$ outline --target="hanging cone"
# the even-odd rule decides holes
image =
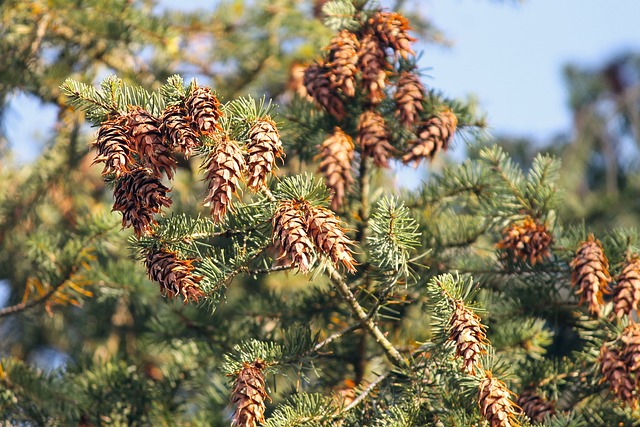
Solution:
[[[466,307],[461,301],[457,301],[455,309],[449,321],[449,341],[454,343],[456,347],[456,357],[461,357],[463,361],[462,370],[469,374],[474,374],[479,362],[480,356],[486,352],[485,347],[487,344],[485,328],[480,319],[473,311]]]
[[[303,83],[308,94],[329,114],[341,121],[345,115],[345,106],[335,89],[332,88],[332,82],[327,76],[329,72],[324,63],[315,63],[306,68],[304,74]]]
[[[542,422],[546,416],[553,416],[556,412],[554,403],[543,398],[532,389],[528,389],[521,393],[517,401],[517,405],[521,408],[523,413],[533,422]]]
[[[409,21],[403,16],[394,12],[376,12],[369,20],[369,25],[374,29],[375,33],[384,47],[389,47],[405,59],[410,55],[416,55],[411,47],[411,43],[417,40],[407,34],[410,29]]]
[[[131,138],[134,143],[135,149],[139,154],[144,165],[152,170],[154,176],[161,178],[164,172],[170,180],[172,179],[177,165],[169,147],[165,143],[160,129],[160,121],[152,115],[146,110],[138,106],[132,106],[127,116]]]
[[[338,219],[331,210],[321,207],[307,205],[304,208],[307,220],[307,232],[317,247],[336,265],[340,263],[351,273],[356,273],[355,263],[350,246],[354,244],[346,235],[345,230],[341,227]]]
[[[627,262],[617,280],[617,285],[614,290],[614,312],[619,318],[625,315],[629,316],[632,310],[638,311],[640,300],[640,258],[636,255]]]
[[[417,138],[411,145],[409,152],[404,155],[402,159],[405,164],[413,162],[416,167],[421,160],[427,158],[432,160],[438,152],[447,150],[448,145],[454,134],[457,126],[457,118],[451,109],[446,108],[442,111],[433,117],[420,124],[416,132]]]
[[[358,59],[357,50],[358,52],[358,43],[356,35],[343,28],[331,41],[328,47],[329,53],[329,60],[327,64],[327,74],[332,89],[339,90],[347,97],[355,97],[356,76]]]
[[[231,141],[225,135],[204,162],[202,167],[206,172],[205,182],[207,183],[208,194],[205,199],[205,206],[210,206],[212,215],[215,222],[221,222],[228,208],[230,208],[233,195],[237,195],[237,188],[243,172],[245,168],[245,161],[241,150],[235,141]]]
[[[97,139],[93,144],[97,150],[97,154],[93,163],[105,163],[102,173],[103,176],[113,174],[119,177],[128,172],[131,168],[134,162],[132,154],[131,142],[128,135],[129,130],[126,126],[126,121],[121,117],[105,122],[101,126],[99,130]]]
[[[155,223],[154,216],[162,211],[162,207],[171,207],[172,201],[167,195],[170,190],[161,183],[159,179],[153,176],[149,170],[141,168],[130,172],[117,181],[114,191],[114,196],[115,200],[113,210],[122,212],[123,218],[122,223],[124,227],[133,227],[135,234],[139,237],[143,234],[150,234],[152,230],[151,227]]]
[[[151,280],[155,281],[159,284],[162,295],[172,298],[180,295],[184,298],[184,302],[194,301],[196,302],[205,295],[196,284],[202,280],[202,276],[193,276],[193,265],[194,259],[183,260],[178,258],[176,252],[171,252],[161,248],[154,248],[148,252],[145,261],[145,265]]]
[[[486,371],[486,376],[481,382],[479,386],[478,399],[478,404],[482,415],[489,423],[491,427],[516,427],[520,425],[515,418],[517,412],[515,409],[515,405],[510,398],[511,393],[503,382],[496,378],[492,377],[491,372]]]
[[[280,246],[284,256],[288,257],[294,266],[304,273],[308,272],[310,268],[313,255],[313,244],[308,235],[306,223],[298,202],[288,200],[280,202],[276,210],[272,221],[273,227],[273,239],[274,243]]]
[[[236,381],[231,396],[231,403],[234,407],[234,411],[232,417],[232,427],[256,427],[265,422],[264,415],[266,407],[265,401],[268,397],[266,390],[266,385],[263,370],[266,366],[261,360],[257,360],[251,363],[244,362],[241,370],[236,373]]]
[[[628,371],[632,373],[636,373],[640,371],[640,325],[632,320],[620,336],[620,340],[624,345],[622,353],[622,357],[626,365]]]
[[[259,120],[253,125],[249,131],[249,141],[247,145],[248,156],[246,161],[247,177],[247,187],[254,191],[257,191],[266,185],[268,175],[273,172],[275,164],[276,158],[282,158],[284,155],[280,138],[275,122],[268,117]]]
[[[171,145],[171,150],[183,153],[187,157],[191,156],[194,149],[200,145],[197,134],[191,127],[192,122],[192,118],[187,115],[187,110],[181,106],[175,105],[167,107],[162,116],[160,129]]]
[[[593,235],[589,235],[588,240],[582,243],[570,265],[572,269],[572,286],[577,288],[576,294],[581,295],[580,304],[588,302],[589,306],[589,310],[592,315],[599,315],[603,303],[603,294],[609,294],[608,284],[611,280],[608,261],[604,253],[600,243]]]
[[[632,407],[637,406],[637,397],[634,392],[637,386],[637,382],[635,378],[631,376],[627,365],[618,349],[614,347],[609,349],[606,344],[601,347],[598,361],[603,378],[601,382],[608,382],[610,389],[618,399]]]
[[[200,86],[195,86],[185,103],[189,116],[191,116],[195,129],[201,134],[212,135],[222,129],[218,121],[222,114],[220,110],[220,103],[216,96],[211,91],[208,87]]]
[[[375,164],[379,167],[388,167],[389,158],[395,149],[390,145],[388,132],[383,118],[376,110],[367,110],[359,116],[357,143],[361,146],[364,154],[373,158]]]
[[[397,108],[396,114],[400,116],[400,121],[406,128],[411,128],[418,119],[420,113],[423,109],[422,104],[424,97],[425,89],[420,80],[418,75],[412,72],[406,71],[402,71],[396,85],[396,91],[394,97]]]
[[[511,262],[527,262],[532,266],[550,257],[550,252],[549,250],[552,240],[546,226],[537,222],[530,217],[526,217],[521,223],[515,223],[504,229],[502,233],[503,237],[497,246],[503,251],[502,258]]]
[[[324,176],[327,187],[332,190],[331,206],[333,210],[338,210],[342,205],[349,187],[354,183],[351,171],[351,165],[354,155],[354,145],[350,136],[345,133],[337,126],[332,135],[323,142],[320,148],[320,152],[317,157],[322,159],[319,167],[320,171]]]
[[[384,92],[387,81],[387,71],[391,68],[387,60],[386,55],[376,35],[370,31],[366,31],[360,42],[360,48],[358,52],[358,68],[362,74],[362,82],[368,92],[368,97],[371,103],[376,104],[382,101],[386,96]]]

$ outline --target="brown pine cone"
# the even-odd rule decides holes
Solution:
[[[353,245],[353,241],[346,236],[346,230],[340,226],[340,222],[331,210],[322,207],[306,205],[304,207],[307,220],[307,232],[317,247],[336,265],[340,263],[351,273],[356,273],[355,263],[350,246]]]
[[[286,200],[280,203],[274,214],[272,222],[273,226],[273,242],[280,247],[283,253],[281,257],[288,257],[297,268],[304,273],[309,272],[314,252],[313,248],[313,244],[307,232],[307,227],[303,212],[298,201]]]
[[[328,47],[329,53],[329,57],[327,65],[327,76],[330,82],[331,88],[339,90],[347,97],[355,97],[356,78],[358,59],[358,43],[356,35],[343,28],[331,41]]]
[[[552,238],[547,229],[546,224],[541,224],[534,220],[530,217],[526,217],[521,223],[515,223],[504,229],[502,233],[503,237],[497,246],[503,250],[502,257],[508,259],[512,262],[522,261],[527,262],[532,266],[550,257],[550,253],[549,249],[552,242]]]
[[[187,110],[179,105],[176,105],[167,107],[162,116],[160,130],[170,143],[173,151],[181,152],[187,157],[191,156],[193,150],[199,146],[200,142],[196,133],[191,126],[192,122],[192,118],[187,115]]]
[[[212,215],[215,222],[221,222],[228,208],[230,208],[233,195],[237,195],[237,188],[242,177],[242,174],[246,166],[242,151],[238,146],[236,142],[229,139],[226,136],[221,138],[218,144],[203,163],[202,167],[206,172],[205,182],[207,183],[208,193],[205,199],[205,206],[210,206]]]
[[[447,150],[449,144],[455,132],[457,125],[457,118],[451,109],[447,108],[419,125],[416,133],[417,139],[411,143],[410,151],[404,155],[402,159],[405,164],[412,162],[417,166],[421,160],[427,158],[432,160],[438,152]]]
[[[257,191],[266,185],[268,175],[273,172],[276,160],[285,156],[280,138],[275,122],[268,117],[265,117],[256,121],[249,131],[249,141],[247,145],[248,156],[246,161],[247,177],[247,187],[253,191]]]
[[[601,348],[598,362],[600,366],[600,370],[603,375],[601,382],[607,381],[611,390],[618,399],[632,407],[635,407],[637,403],[637,397],[635,391],[637,384],[636,378],[632,377],[628,366],[625,362],[624,357],[616,347],[608,348],[605,344]]]
[[[266,366],[262,360],[257,360],[251,363],[244,362],[241,370],[236,373],[236,380],[230,399],[234,409],[232,417],[232,427],[256,427],[265,422],[264,415],[266,407],[265,401],[268,397],[263,370]]]
[[[394,12],[380,12],[375,13],[368,21],[372,28],[384,47],[389,47],[405,59],[410,55],[415,55],[415,53],[410,46],[416,39],[407,34],[410,29],[409,21],[403,16]]]
[[[411,128],[418,119],[420,113],[423,109],[422,104],[424,97],[425,89],[420,80],[418,75],[412,72],[406,71],[402,71],[396,85],[396,91],[394,97],[397,106],[397,110],[396,114],[400,116],[400,121],[406,128]]]
[[[98,151],[93,164],[103,162],[105,163],[102,174],[104,176],[112,173],[119,177],[131,170],[133,163],[131,142],[129,138],[129,130],[126,125],[126,120],[122,117],[107,121],[102,124],[99,130],[97,139],[93,144]]]
[[[381,102],[386,96],[384,92],[387,82],[387,71],[391,68],[388,62],[384,51],[377,36],[372,31],[366,31],[360,42],[360,48],[358,52],[358,68],[361,72],[363,85],[367,88],[369,101],[374,104]]]
[[[131,106],[127,117],[131,138],[134,143],[135,149],[139,154],[144,165],[152,170],[154,176],[161,178],[164,171],[169,179],[172,179],[177,165],[169,147],[165,144],[162,133],[160,130],[160,120],[153,116],[146,110],[138,106]]]
[[[631,320],[629,324],[625,329],[621,335],[620,340],[624,345],[621,355],[629,372],[636,373],[640,371],[640,324],[639,324]]]
[[[521,408],[523,413],[533,422],[542,422],[546,416],[553,416],[556,411],[554,402],[546,400],[532,389],[528,389],[520,394],[517,401],[517,405]]]
[[[357,143],[361,146],[364,154],[373,158],[375,164],[379,167],[388,167],[389,158],[392,154],[394,149],[389,142],[389,135],[383,118],[376,110],[367,110],[359,116]]]
[[[589,235],[588,240],[582,243],[570,265],[572,269],[572,286],[577,288],[576,294],[581,295],[580,303],[589,302],[589,310],[592,315],[599,315],[603,303],[603,294],[609,294],[608,284],[611,280],[608,261],[604,253],[600,243],[593,235]]]
[[[473,375],[479,363],[480,356],[486,352],[485,347],[487,343],[486,334],[486,328],[481,322],[480,318],[471,310],[463,305],[463,301],[457,301],[455,309],[449,321],[449,341],[454,343],[456,347],[456,357],[461,357],[463,361],[462,371]]]
[[[218,121],[222,114],[220,110],[220,102],[208,87],[202,86],[195,86],[185,103],[189,116],[191,116],[194,127],[201,134],[212,135],[222,129]]]
[[[341,120],[345,117],[345,107],[343,102],[336,90],[332,88],[331,80],[327,76],[329,72],[328,68],[322,63],[314,63],[305,69],[303,80],[304,85],[308,94],[329,114],[335,117],[336,119]]]
[[[491,373],[487,371],[486,376],[481,382],[479,386],[478,399],[478,404],[482,415],[489,423],[491,427],[515,427],[519,425],[515,417],[518,413],[515,409],[515,405],[510,398],[511,393],[503,382],[496,378],[492,377]]]
[[[350,136],[345,133],[337,126],[332,135],[322,143],[318,157],[322,159],[319,166],[320,171],[324,176],[327,187],[332,190],[331,206],[333,210],[338,210],[343,203],[348,189],[354,182],[351,172],[351,163],[354,157],[354,145]]]
[[[172,298],[180,295],[184,298],[184,302],[194,301],[196,302],[205,295],[196,284],[202,280],[202,276],[193,276],[193,265],[194,259],[183,260],[178,258],[176,253],[160,248],[154,248],[148,252],[145,261],[145,265],[151,280],[155,281],[159,284],[162,295]]]
[[[617,285],[614,290],[614,312],[619,318],[625,315],[629,316],[632,310],[638,311],[640,300],[640,259],[637,255],[628,260],[617,280]]]

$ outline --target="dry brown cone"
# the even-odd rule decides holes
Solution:
[[[304,73],[303,82],[307,92],[326,112],[339,120],[343,119],[345,115],[345,108],[344,103],[334,88],[332,88],[332,83],[327,74],[329,70],[323,63],[315,63],[307,67]]]
[[[453,313],[449,321],[449,336],[448,340],[454,343],[456,347],[456,357],[461,357],[463,361],[462,370],[467,373],[473,375],[479,366],[479,357],[486,352],[485,347],[487,343],[486,334],[486,328],[481,322],[480,318],[471,310],[464,305],[462,301],[456,301],[456,305]]]
[[[634,256],[627,262],[617,280],[617,285],[614,291],[614,295],[613,299],[614,303],[614,312],[619,318],[625,315],[629,316],[632,310],[638,311],[640,300],[640,257]]]
[[[550,257],[550,252],[549,250],[552,240],[545,224],[541,224],[530,217],[526,217],[521,223],[513,223],[502,231],[503,239],[498,243],[497,247],[503,250],[502,257],[513,262],[522,261],[528,262],[532,266]]]
[[[601,348],[598,360],[600,366],[600,370],[603,375],[601,382],[608,382],[610,389],[618,399],[632,407],[635,407],[637,403],[637,397],[635,394],[635,389],[637,385],[637,381],[631,376],[628,366],[625,362],[623,356],[617,348],[609,348],[605,343]]]
[[[332,88],[340,90],[346,97],[354,97],[356,92],[355,88],[358,59],[358,43],[356,35],[343,28],[331,41],[328,47],[329,55],[327,66],[328,70],[328,77]]]
[[[162,184],[158,178],[152,175],[150,170],[142,168],[130,172],[117,181],[114,191],[114,196],[115,200],[113,210],[122,212],[123,218],[122,223],[123,227],[133,227],[135,234],[139,237],[143,234],[150,234],[152,225],[155,224],[154,216],[161,212],[162,208],[171,206],[172,200],[166,195],[170,190]]]
[[[588,240],[582,243],[570,265],[572,269],[572,286],[577,288],[576,294],[581,295],[580,305],[588,301],[590,314],[599,316],[601,307],[603,304],[603,294],[609,294],[608,284],[611,280],[608,261],[603,251],[601,244],[593,235],[589,235]]]
[[[384,89],[387,83],[387,72],[390,67],[383,48],[380,43],[377,36],[372,31],[366,31],[360,42],[360,47],[358,51],[358,68],[362,74],[362,82],[367,89],[370,101],[375,104],[381,102],[385,97]]]
[[[354,155],[354,145],[350,136],[343,132],[341,128],[336,127],[332,135],[325,140],[321,145],[318,157],[322,159],[319,166],[320,171],[324,176],[327,187],[332,190],[331,206],[333,210],[338,210],[342,205],[348,189],[354,182],[351,172],[351,165]]]
[[[282,158],[284,154],[279,134],[274,121],[268,117],[264,117],[256,122],[249,131],[249,141],[247,145],[248,156],[246,161],[247,175],[247,187],[254,191],[258,191],[261,188],[266,185],[268,175],[273,172],[276,160]]]
[[[304,273],[309,271],[313,254],[313,244],[307,232],[307,224],[299,203],[292,200],[286,200],[281,202],[275,212],[272,220],[273,228],[273,242],[280,247],[283,253],[281,257],[288,257],[294,266]]]
[[[231,403],[234,407],[234,411],[232,417],[232,427],[255,427],[264,422],[264,414],[266,407],[265,401],[268,397],[266,390],[266,385],[263,370],[266,366],[262,360],[257,360],[251,363],[244,362],[242,367],[236,374],[236,381],[231,396]]]
[[[304,210],[306,214],[307,224],[307,231],[312,240],[322,253],[328,256],[331,261],[336,265],[340,263],[351,273],[356,273],[355,263],[350,246],[353,245],[353,241],[347,237],[345,229],[341,227],[338,219],[332,211],[326,208],[315,206],[305,205]]]
[[[396,91],[394,97],[397,107],[397,113],[400,117],[400,121],[405,127],[410,128],[416,123],[420,113],[423,109],[422,104],[424,97],[425,89],[418,76],[415,72],[403,71],[400,75],[396,85]]]
[[[416,39],[408,35],[408,31],[411,29],[407,18],[395,12],[377,12],[369,19],[369,23],[384,46],[392,49],[406,60],[409,55],[415,55],[415,52],[411,49],[411,45]]]
[[[197,276],[193,274],[193,265],[194,259],[180,259],[175,252],[172,252],[162,248],[153,248],[146,256],[145,263],[150,279],[159,283],[160,287],[161,293],[169,298],[173,298],[180,295],[184,298],[184,302],[194,301],[196,302],[205,295],[196,284],[202,280],[202,276]]]
[[[217,122],[222,114],[220,110],[220,103],[216,96],[211,91],[208,87],[202,86],[195,86],[185,104],[189,115],[192,119],[192,123],[197,131],[201,134],[212,135],[221,129],[221,125]]]
[[[166,108],[162,116],[160,129],[171,145],[172,150],[183,153],[187,158],[191,155],[194,149],[200,145],[197,134],[191,127],[192,122],[192,118],[187,115],[187,110],[179,105],[174,105]]]
[[[621,335],[620,340],[624,345],[622,353],[622,357],[629,372],[637,374],[640,370],[640,324],[639,324],[631,320],[629,324],[625,329]]]
[[[492,376],[491,372],[487,371],[486,376],[481,382],[479,386],[478,399],[478,404],[482,415],[489,423],[491,427],[516,427],[520,425],[515,417],[518,413],[516,406],[510,399],[511,392],[507,388],[504,382]]]
[[[119,177],[128,172],[131,168],[133,163],[131,142],[129,138],[129,130],[126,126],[126,122],[122,116],[103,123],[99,130],[97,138],[93,145],[97,148],[97,154],[93,163],[105,162],[102,175],[114,174]]]
[[[376,165],[380,167],[388,167],[389,158],[392,154],[394,149],[389,142],[389,135],[383,118],[376,110],[367,110],[361,114],[359,118],[357,142],[362,149],[364,154],[373,158]]]
[[[436,115],[420,124],[416,132],[417,138],[412,144],[409,152],[404,155],[402,159],[405,164],[413,162],[416,167],[421,160],[427,158],[432,160],[437,153],[441,151],[446,151],[451,140],[456,130],[457,124],[457,118],[451,109],[446,108]]]
[[[205,206],[210,206],[212,215],[215,222],[221,222],[228,208],[230,208],[233,195],[237,195],[237,188],[242,177],[242,174],[245,168],[245,162],[242,151],[235,141],[230,140],[227,136],[221,138],[217,146],[209,155],[203,164],[203,168],[206,172],[205,182],[207,183],[208,194],[205,198]]]
[[[160,130],[160,120],[155,117],[146,110],[138,106],[132,106],[127,116],[127,119],[130,131],[130,135],[136,151],[140,156],[143,163],[152,170],[155,177],[162,177],[163,171],[169,179],[172,179],[176,168],[176,161],[173,156],[169,147],[165,144],[164,139]]]
[[[542,422],[546,416],[552,416],[556,413],[554,401],[549,401],[540,396],[534,389],[528,389],[519,395],[517,401],[517,405],[521,408],[523,413],[533,422]]]

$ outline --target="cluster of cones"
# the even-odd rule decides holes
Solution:
[[[627,404],[633,408],[637,407],[640,382],[640,324],[631,322],[614,342],[604,344],[601,348],[599,358],[599,363],[600,371],[603,376],[602,382],[607,382],[611,390],[618,399]]]
[[[550,257],[550,247],[552,243],[552,237],[546,225],[527,216],[523,221],[514,223],[505,228],[502,233],[502,239],[498,244],[498,248],[501,249],[501,258],[506,261],[514,263],[523,262],[529,263],[532,266],[542,262]]]
[[[354,32],[344,29],[337,34],[326,48],[326,57],[305,69],[303,79],[304,91],[324,110],[338,122],[334,132],[328,136],[320,148],[321,163],[320,170],[326,176],[327,185],[333,190],[332,209],[337,209],[343,204],[346,191],[352,183],[351,164],[355,147],[351,137],[345,131],[349,126],[349,117],[352,109],[359,115],[354,133],[356,144],[363,156],[372,157],[378,167],[388,167],[390,157],[400,157],[404,163],[413,162],[417,165],[424,158],[432,159],[438,152],[446,149],[457,127],[457,118],[450,109],[443,107],[428,115],[424,114],[425,89],[415,69],[405,65],[395,68],[394,64],[407,63],[407,59],[414,54],[410,44],[415,40],[407,33],[410,29],[408,20],[399,13],[376,11]],[[397,121],[414,136],[404,153],[394,147],[387,120]],[[395,117],[385,117],[381,103],[391,96],[395,107]],[[391,87],[396,88],[391,95]]]

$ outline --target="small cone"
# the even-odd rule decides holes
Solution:
[[[369,19],[369,23],[374,30],[380,41],[384,47],[389,47],[405,59],[410,55],[415,55],[415,52],[411,49],[411,45],[416,39],[407,35],[410,29],[409,21],[403,16],[394,12],[377,12]]]
[[[449,321],[449,341],[454,343],[456,347],[456,357],[461,357],[463,361],[462,371],[473,375],[476,369],[479,365],[480,356],[486,352],[485,347],[487,343],[486,336],[486,328],[481,322],[479,317],[473,311],[466,307],[461,301],[457,301],[455,309]]]
[[[122,223],[123,227],[133,227],[135,234],[139,237],[143,234],[151,234],[151,225],[155,224],[154,216],[161,212],[162,208],[171,206],[172,200],[166,195],[170,190],[162,184],[158,178],[153,176],[149,170],[141,168],[130,172],[117,181],[114,191],[114,196],[115,200],[113,210],[122,212],[123,218]]]
[[[196,132],[191,128],[192,118],[187,115],[187,110],[181,106],[176,105],[167,107],[162,116],[160,129],[171,145],[172,150],[183,153],[187,157],[191,156],[194,149],[200,145]]]
[[[184,298],[184,302],[194,301],[196,302],[205,295],[196,284],[202,280],[202,276],[193,276],[193,265],[194,259],[183,260],[178,258],[176,253],[162,249],[154,248],[146,256],[145,263],[150,279],[159,283],[161,292],[165,296],[172,298],[180,295]]]
[[[457,117],[450,109],[446,109],[435,116],[422,123],[418,128],[416,134],[418,138],[411,144],[410,151],[404,155],[402,159],[405,164],[413,162],[416,167],[421,160],[427,158],[432,160],[438,152],[446,150],[455,132],[457,125]]]
[[[282,158],[284,155],[280,138],[275,122],[268,117],[259,120],[253,125],[249,131],[249,141],[247,145],[248,157],[246,161],[247,173],[247,187],[254,191],[257,191],[266,185],[268,175],[273,172],[275,164],[276,158]]]
[[[396,86],[397,88],[394,97],[397,107],[397,113],[400,117],[400,121],[406,128],[411,128],[418,119],[420,113],[423,109],[422,104],[424,97],[425,89],[419,78],[414,72],[404,71],[400,75]]]
[[[358,59],[357,50],[358,52],[358,43],[356,35],[343,28],[331,41],[328,47],[329,53],[329,61],[327,64],[327,75],[329,79],[331,88],[341,91],[347,97],[355,97],[356,78]]]
[[[634,373],[638,373],[640,370],[640,325],[632,320],[620,336],[620,340],[624,345],[623,350],[621,355],[629,372]]]
[[[542,422],[546,416],[553,416],[556,412],[554,402],[545,399],[535,392],[535,390],[529,389],[520,394],[517,401],[517,405],[521,408],[523,413],[533,422]]]
[[[373,158],[375,164],[379,167],[388,167],[389,158],[395,149],[390,145],[388,132],[383,118],[376,110],[367,110],[359,116],[357,143],[361,146],[364,154]]]
[[[218,121],[222,114],[220,110],[220,103],[216,96],[211,91],[208,87],[200,86],[195,86],[185,103],[189,116],[191,116],[195,129],[201,134],[212,135],[222,129]]]
[[[337,126],[332,135],[322,143],[318,157],[322,159],[319,167],[320,171],[324,176],[327,187],[332,190],[331,206],[333,210],[338,210],[343,204],[347,191],[354,181],[351,172],[351,163],[354,157],[354,145],[350,136],[345,133]]]
[[[600,243],[593,235],[589,235],[588,240],[582,243],[570,265],[572,269],[572,286],[577,288],[576,294],[581,295],[580,304],[588,302],[589,306],[589,310],[592,315],[599,315],[603,303],[603,294],[609,294],[608,285],[611,280],[608,261],[604,253]]]
[[[126,126],[126,121],[121,117],[117,118],[103,123],[99,130],[97,138],[93,145],[97,148],[97,154],[93,163],[105,162],[102,174],[103,176],[111,174],[115,174],[118,178],[130,170],[134,161],[132,157],[132,149],[130,140],[128,135],[129,130]]]
[[[334,88],[332,88],[332,83],[328,76],[329,71],[324,63],[315,63],[306,68],[303,79],[303,83],[308,94],[329,114],[341,121],[345,116],[345,107],[342,100]]]
[[[498,248],[503,249],[502,258],[514,262],[527,262],[532,266],[550,257],[550,247],[552,240],[545,224],[540,224],[535,220],[530,217],[526,217],[522,223],[515,223],[504,229],[502,233],[503,237],[498,244]]]
[[[245,168],[245,161],[241,150],[235,142],[228,139],[228,137],[224,137],[203,163],[203,168],[206,172],[205,182],[207,182],[208,193],[205,199],[205,206],[210,206],[212,215],[215,222],[221,222],[227,210],[231,205],[233,194],[237,195],[237,188],[243,172]]]
[[[496,378],[492,377],[491,373],[487,371],[486,376],[481,382],[479,386],[478,399],[478,404],[482,415],[489,423],[490,427],[516,427],[520,425],[515,418],[517,412],[515,409],[515,405],[510,398],[511,393],[503,382]]]
[[[256,427],[265,422],[264,414],[266,407],[265,401],[268,397],[266,390],[266,385],[263,370],[265,366],[264,362],[257,360],[251,363],[244,362],[242,369],[236,373],[236,381],[231,396],[231,403],[234,407],[234,411],[232,417],[232,427]]]
[[[614,312],[619,318],[625,315],[629,316],[632,310],[638,311],[638,307],[640,303],[640,257],[635,256],[627,262],[617,280],[617,285],[614,291]]]
[[[384,92],[387,82],[387,72],[390,67],[383,49],[377,36],[372,32],[368,31],[363,36],[360,42],[360,48],[358,52],[359,61],[358,62],[358,68],[362,74],[362,81],[368,92],[368,97],[371,103],[376,104],[382,101],[386,96]]]
[[[131,138],[134,142],[135,149],[139,154],[146,167],[150,168],[156,177],[161,178],[164,172],[170,180],[172,179],[177,165],[168,146],[165,144],[160,127],[160,121],[143,108],[136,106],[132,106],[127,116],[127,120],[129,124]]]
[[[346,235],[338,220],[331,210],[321,207],[306,205],[304,208],[307,220],[307,230],[309,235],[317,247],[336,265],[340,263],[351,273],[356,273],[355,263],[350,246],[354,244]]]
[[[637,403],[637,397],[635,393],[637,382],[631,375],[628,367],[624,360],[623,356],[617,348],[608,348],[605,344],[601,348],[598,360],[600,366],[600,370],[603,375],[601,382],[608,382],[610,389],[618,399],[632,407],[635,407]]]
[[[281,202],[276,210],[272,221],[273,227],[273,239],[274,243],[280,246],[283,252],[283,255],[289,258],[294,266],[304,273],[309,271],[313,254],[313,244],[306,230],[307,229],[306,222],[298,202],[287,200]]]

